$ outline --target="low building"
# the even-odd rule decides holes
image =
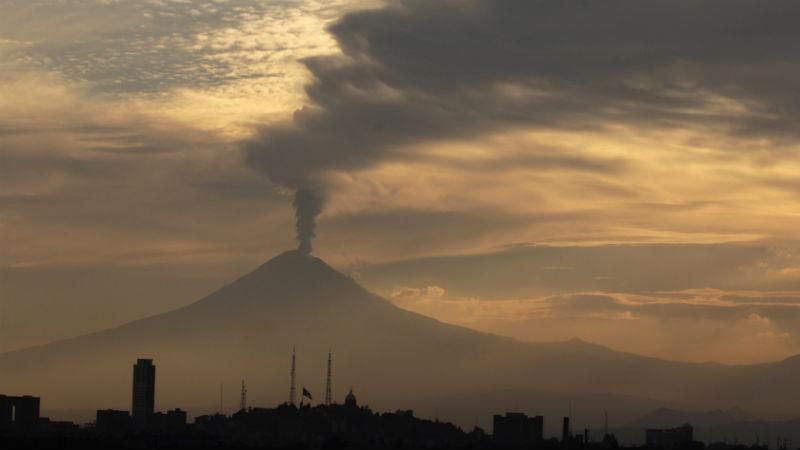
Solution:
[[[529,417],[523,413],[507,413],[504,415],[494,415],[493,420],[493,437],[496,443],[506,448],[520,449],[521,448],[528,448],[539,443],[543,440],[543,416]]]
[[[187,415],[186,411],[179,409],[175,409],[165,412],[167,413],[158,412],[153,415],[152,420],[152,429],[163,431],[179,431],[185,427],[187,423]]]
[[[25,396],[10,396],[0,395],[0,429],[11,429],[28,430],[36,428],[40,421],[40,398],[27,395]]]
[[[686,424],[680,427],[668,429],[646,429],[646,446],[653,449],[672,450],[686,449],[690,447],[693,442],[693,426]]]
[[[131,416],[128,411],[114,410],[109,409],[105,410],[97,410],[96,412],[95,429],[99,432],[112,434],[128,432],[132,424]]]

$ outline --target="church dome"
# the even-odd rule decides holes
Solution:
[[[348,406],[357,406],[357,400],[351,388],[349,392],[345,398],[345,405]]]

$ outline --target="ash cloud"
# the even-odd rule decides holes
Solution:
[[[402,0],[378,9],[347,14],[329,29],[343,52],[338,55],[310,58],[303,61],[315,81],[307,86],[308,103],[286,123],[263,127],[245,146],[247,162],[278,184],[300,190],[332,171],[346,171],[369,167],[381,161],[412,157],[414,144],[442,139],[463,139],[516,128],[574,130],[600,129],[612,123],[659,129],[702,129],[744,139],[751,138],[783,143],[797,139],[796,119],[800,118],[800,55],[794,50],[800,31],[792,19],[800,14],[800,4],[792,1],[728,0],[584,1],[438,0]],[[728,151],[744,151],[746,144]]]

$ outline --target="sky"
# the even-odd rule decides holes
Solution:
[[[526,340],[582,339],[620,350],[679,360],[747,363],[777,360],[800,352],[800,249],[795,234],[800,224],[798,135],[800,58],[795,50],[800,34],[795,22],[800,6],[793,1],[723,0],[585,1],[437,0],[353,1],[337,0],[0,0],[0,353],[100,329],[188,304],[295,244],[295,203],[308,233],[315,233],[314,253],[398,305],[447,321]],[[313,201],[310,206],[293,198],[298,189]]]

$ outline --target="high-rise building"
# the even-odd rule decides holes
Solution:
[[[154,411],[155,389],[155,366],[152,359],[138,359],[133,368],[132,418],[135,426],[146,426],[153,415]]]

